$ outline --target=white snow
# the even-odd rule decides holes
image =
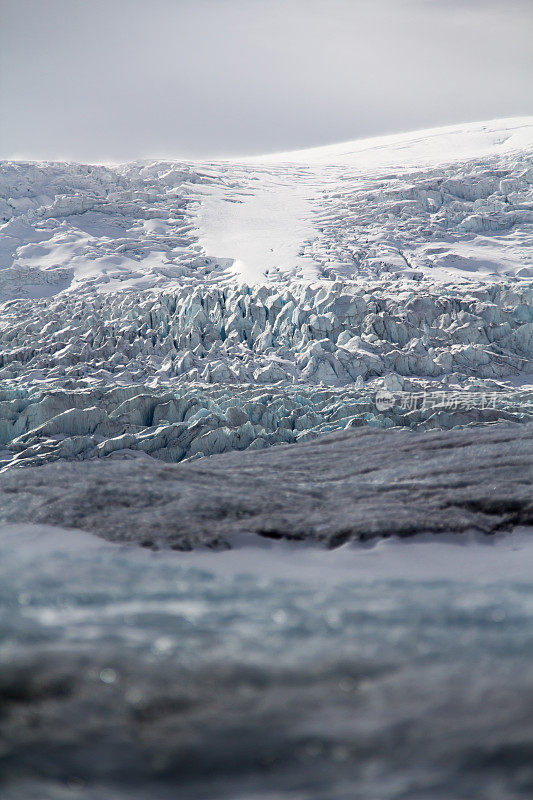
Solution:
[[[356,140],[334,145],[266,155],[258,159],[263,163],[283,163],[344,164],[359,167],[363,170],[426,166],[486,157],[498,154],[533,148],[533,117],[518,117],[448,126]],[[244,160],[255,162],[256,158],[252,157]]]
[[[65,291],[112,291],[153,287],[170,288],[191,281],[220,285],[277,281],[372,277],[388,272],[408,275],[418,271],[440,282],[460,278],[470,281],[504,277],[531,277],[530,245],[533,220],[533,118],[517,118],[383,137],[253,159],[212,162],[138,162],[112,167],[60,163],[0,162],[0,298],[39,297]]]
[[[319,265],[310,257],[302,254],[304,245],[318,234],[313,221],[313,206],[307,189],[301,184],[282,175],[263,173],[249,176],[250,190],[236,198],[228,197],[224,189],[202,193],[200,206],[195,220],[199,233],[199,241],[206,253],[214,254],[218,258],[233,260],[231,272],[243,282],[249,284],[259,283],[275,277],[298,275],[308,280],[316,280],[319,276]]]

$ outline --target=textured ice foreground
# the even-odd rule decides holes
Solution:
[[[532,532],[478,539],[474,537],[412,543],[388,542],[372,548],[343,548],[329,553],[275,544],[220,553],[176,554],[115,547],[81,533],[51,528],[20,526],[0,529],[0,694],[3,708],[0,765],[5,800],[111,800],[159,798],[317,800],[413,800],[471,798],[477,800],[524,800],[532,794],[533,686],[530,664],[533,653]]]

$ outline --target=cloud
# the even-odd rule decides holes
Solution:
[[[341,0],[149,0],[90,0],[2,0],[0,27],[0,102],[4,111],[0,131],[0,156],[25,155],[44,158],[68,156],[80,160],[120,160],[158,153],[177,157],[262,152],[463,121],[531,113],[533,104],[530,88],[533,68],[530,40],[533,5],[517,0]]]

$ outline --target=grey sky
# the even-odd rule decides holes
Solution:
[[[0,157],[91,160],[122,160],[154,156],[216,156],[276,151],[443,124],[533,113],[533,0],[0,0]]]

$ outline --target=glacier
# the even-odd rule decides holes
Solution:
[[[351,425],[366,424],[428,429],[500,420],[527,421],[533,416],[530,390],[512,384],[528,370],[533,350],[533,290],[529,285],[473,287],[468,294],[458,291],[423,293],[420,288],[383,283],[371,286],[335,282],[331,286],[297,285],[283,291],[267,286],[201,290],[187,286],[170,293],[114,293],[89,297],[68,295],[39,301],[11,301],[4,305],[0,329],[0,447],[0,463],[20,465],[67,457],[86,458],[132,449],[176,461],[190,456],[298,440]],[[431,407],[411,409],[401,406],[408,393],[459,392],[475,399],[487,394],[498,399],[491,408],[445,411]],[[382,387],[399,392],[398,402],[385,413],[376,408],[375,393]]]
[[[521,800],[532,795],[531,571],[533,399],[533,117],[454,126],[253,158],[207,161],[150,159],[120,165],[0,161],[0,780],[5,800],[169,800],[178,794],[198,800],[353,800],[354,794],[383,800],[471,798]]]
[[[533,294],[531,248],[533,233],[533,120],[518,118],[383,138],[261,158],[214,162],[152,161],[107,166],[60,163],[0,162],[0,467],[24,466],[55,460],[149,455],[171,461],[302,440],[353,425],[434,429],[531,419],[531,361],[533,349]],[[472,399],[469,409],[405,408],[407,395],[444,393]],[[399,395],[386,413],[376,407],[375,396],[383,388]],[[488,409],[480,399],[488,394],[495,398]]]

